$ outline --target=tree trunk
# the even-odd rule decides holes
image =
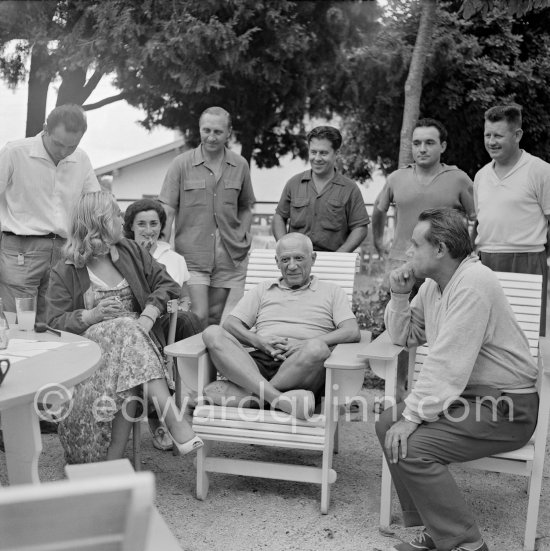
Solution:
[[[405,94],[402,127],[400,137],[400,145],[398,166],[402,167],[412,162],[411,143],[413,130],[419,115],[422,90],[422,79],[427,56],[431,46],[431,40],[436,18],[436,0],[421,0],[422,8],[419,27],[407,78],[404,89]]]
[[[102,71],[96,70],[86,82],[87,68],[79,68],[70,71],[66,71],[61,74],[62,80],[59,90],[56,104],[57,106],[72,103],[83,106],[84,110],[97,108],[122,98],[111,99],[116,97],[115,96],[97,102],[88,106],[84,106],[84,103],[95,89],[99,83],[103,75]]]
[[[49,56],[46,45],[36,43],[32,49],[31,60],[29,74],[27,110],[26,137],[33,136],[41,131],[46,118],[46,107],[48,88],[52,78],[51,73],[48,69],[49,60]]]
[[[65,71],[61,73],[62,80],[57,97],[56,106],[64,105],[69,103],[73,104],[82,105],[83,101],[83,92],[86,79],[86,70],[80,67],[69,71]]]

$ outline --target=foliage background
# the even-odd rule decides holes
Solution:
[[[550,160],[550,110],[548,90],[550,85],[550,10],[546,8],[520,17],[510,15],[504,3],[497,4],[485,13],[477,13],[467,20],[461,14],[462,1],[440,1],[438,5],[438,20],[424,77],[420,116],[440,119],[449,130],[449,142],[444,162],[456,164],[472,177],[488,160],[483,144],[483,112],[495,104],[514,102],[524,106],[524,134],[522,145],[527,151],[546,160]],[[345,160],[349,173],[360,178],[366,177],[373,164],[365,166],[365,160],[378,160],[385,171],[390,172],[396,168],[403,100],[403,89],[418,26],[419,3],[393,0],[388,3],[389,11],[383,19],[383,24],[373,43],[350,54],[349,62],[356,77],[354,83],[342,89],[345,135]]]

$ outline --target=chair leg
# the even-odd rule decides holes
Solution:
[[[391,475],[386,460],[385,455],[382,460],[383,462],[382,468],[381,487],[380,520],[379,518],[380,526],[387,526],[391,525],[392,483]]]
[[[339,443],[340,423],[340,416],[337,421],[334,436],[333,452],[334,454],[338,454],[339,450]]]
[[[133,434],[132,438],[133,442],[133,460],[134,470],[137,472],[141,470],[141,424],[140,420],[133,422]]]
[[[327,514],[329,509],[330,499],[331,486],[329,482],[329,473],[332,467],[332,449],[327,454],[326,451],[323,455],[322,465],[321,490],[321,514]]]
[[[538,521],[540,498],[542,486],[542,466],[538,466],[533,468],[536,469],[540,472],[532,472],[529,480],[528,495],[528,502],[524,545],[524,551],[534,551],[535,549],[536,534]]]
[[[327,515],[330,503],[331,485],[331,478],[333,457],[338,430],[338,420],[333,421],[334,425],[331,432],[327,435],[327,439],[323,453],[321,472],[321,513]]]
[[[208,441],[205,441],[203,447],[198,450],[196,460],[196,495],[199,500],[205,500],[207,496],[209,488],[209,477],[205,467],[206,459],[210,452],[212,444]]]

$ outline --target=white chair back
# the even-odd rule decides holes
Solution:
[[[19,551],[144,551],[154,500],[154,476],[150,473],[133,473],[115,478],[103,477],[78,481],[62,481],[33,485],[25,485],[3,488],[0,492],[0,550]]]

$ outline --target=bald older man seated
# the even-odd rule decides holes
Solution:
[[[248,407],[254,402],[262,407],[265,402],[300,419],[306,419],[313,415],[315,407],[315,394],[319,394],[324,387],[325,373],[324,363],[336,344],[360,341],[359,327],[343,289],[336,284],[320,281],[310,273],[316,257],[310,238],[300,233],[291,233],[283,236],[277,243],[275,260],[281,272],[281,278],[263,282],[247,292],[221,326],[210,325],[202,335],[216,369],[227,379],[210,383],[205,389],[206,396],[215,404]],[[248,353],[244,346],[255,349]]]

